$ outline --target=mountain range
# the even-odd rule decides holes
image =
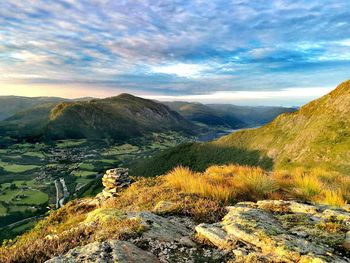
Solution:
[[[283,113],[270,123],[260,128],[238,131],[208,143],[193,143],[179,146],[174,149],[169,149],[146,161],[135,166],[134,172],[139,175],[149,176],[161,174],[178,165],[185,165],[197,170],[203,170],[212,164],[234,163],[259,165],[267,169],[278,168],[289,168],[301,166],[306,167],[320,167],[345,173],[350,170],[350,156],[349,152],[350,138],[350,81],[346,81],[338,86],[334,91],[320,98],[305,105],[295,112]],[[162,162],[166,159],[171,161]]]
[[[241,106],[229,104],[204,104],[192,102],[183,102],[177,101],[175,102],[162,102],[173,110],[178,112],[188,120],[211,126],[221,126],[233,129],[258,126],[268,123],[282,113],[287,112],[293,112],[298,109],[294,107],[258,106]]]
[[[80,101],[65,101],[57,103],[48,103],[42,104],[18,113],[0,123],[0,130],[3,134],[18,138],[43,139],[47,140],[54,139],[75,139],[79,138],[96,139],[111,139],[122,140],[139,136],[143,136],[152,132],[171,131],[183,132],[189,134],[194,134],[195,129],[195,125],[185,119],[180,115],[162,104],[149,100],[144,99],[127,94],[122,94],[118,96],[104,99],[95,99]]]
[[[128,138],[146,135],[147,133],[167,130],[184,132],[192,135],[205,132],[217,127],[221,129],[235,129],[261,125],[271,120],[283,112],[295,111],[295,108],[273,107],[246,107],[231,105],[207,105],[199,103],[183,102],[160,102],[143,99],[129,94],[122,94],[118,96],[104,99],[83,98],[74,100],[52,97],[45,97],[31,98],[10,96],[0,97],[0,135],[10,136],[17,139],[41,140],[82,138],[95,139],[114,139],[123,140]]]

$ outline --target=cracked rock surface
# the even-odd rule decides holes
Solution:
[[[316,206],[289,201],[266,200],[255,203],[245,202],[227,208],[228,212],[221,222],[210,224],[201,224],[196,227],[196,231],[198,235],[207,240],[219,248],[232,251],[234,255],[234,262],[350,262],[348,247],[350,243],[349,233],[350,227],[350,213],[340,209],[333,209],[323,206]]]
[[[45,262],[50,263],[73,263],[78,262],[82,263],[93,262],[103,262],[107,263],[122,262],[138,263],[136,262],[151,263],[155,263],[159,262],[156,256],[149,252],[143,250],[131,243],[126,241],[110,240],[111,241],[100,242],[96,242],[89,244],[85,246],[75,248],[71,250],[66,254],[52,259]]]

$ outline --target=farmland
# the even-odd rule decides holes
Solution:
[[[48,211],[48,207],[52,209],[59,205],[57,198],[63,198],[63,202],[79,197],[94,195],[100,191],[102,186],[100,179],[106,169],[123,166],[127,167],[130,163],[140,159],[147,158],[160,150],[191,140],[176,133],[169,133],[165,134],[155,133],[150,137],[127,142],[121,144],[104,141],[66,140],[47,143],[21,143],[11,142],[0,148],[0,208],[1,230],[7,229],[6,239],[10,230],[14,235],[31,227],[32,223],[24,220],[22,224],[15,224],[11,229],[7,226],[24,219],[29,218],[35,219]],[[0,240],[5,237],[0,235]]]

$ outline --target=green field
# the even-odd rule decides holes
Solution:
[[[3,216],[5,216],[7,214],[7,210],[1,203],[0,206],[0,217]]]
[[[93,164],[89,163],[83,163],[79,165],[79,169],[83,170],[94,171],[95,167]]]
[[[40,158],[44,158],[45,156],[40,152],[27,152],[23,155],[25,156],[34,157]]]
[[[86,142],[86,140],[85,139],[82,139],[78,140],[65,140],[59,141],[56,145],[56,147],[61,148],[67,148],[76,147],[80,146]]]
[[[7,189],[6,190],[2,190],[0,196],[0,201],[1,201],[15,205],[39,205],[47,202],[48,200],[48,195],[45,193],[38,190],[34,190],[30,189],[26,190],[18,189],[13,190]],[[15,197],[17,196],[23,196],[21,197]]]
[[[77,171],[73,171],[72,174],[73,175],[78,177],[83,176],[81,177],[95,175],[97,174],[97,172],[91,171],[79,170],[75,170]]]
[[[39,166],[35,165],[26,165],[16,164],[12,164],[5,162],[0,161],[0,168],[3,168],[6,172],[15,173],[21,173],[29,171],[35,169],[39,168]]]

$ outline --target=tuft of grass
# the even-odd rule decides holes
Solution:
[[[348,203],[347,202],[344,197],[344,193],[339,189],[337,190],[333,190],[327,189],[323,191],[323,195],[320,201],[318,202],[333,206],[340,207],[344,206]]]
[[[187,194],[182,192],[177,188],[171,186],[167,181],[165,176],[154,178],[144,178],[137,181],[125,190],[117,197],[108,199],[102,206],[102,208],[112,208],[124,211],[152,211],[157,204],[161,201],[169,201],[174,203],[173,211],[180,215],[184,215],[189,216],[197,222],[205,222],[209,223],[218,221],[224,216],[225,212],[224,204],[220,201],[212,199],[208,197],[199,196],[198,194]]]
[[[166,177],[166,180],[169,185],[184,192],[188,194],[198,194],[198,195],[216,200],[220,200],[226,202],[232,200],[236,194],[234,189],[232,177],[226,176],[221,176],[217,174],[203,173],[205,174],[192,172],[189,168],[179,166],[171,171]]]
[[[235,178],[236,183],[236,187],[238,191],[241,200],[257,200],[271,197],[272,194],[278,190],[278,186],[274,178],[270,175],[264,172],[258,168],[248,170],[248,172],[240,174]]]
[[[320,195],[324,188],[324,185],[320,179],[316,175],[312,174],[305,173],[303,169],[296,169],[294,173],[292,175],[292,179],[295,187],[295,191],[297,195],[299,194],[301,198],[305,199],[306,200],[312,200],[318,195]]]
[[[173,187],[178,189],[188,194],[198,194],[198,195],[227,203],[237,199],[242,200],[256,200],[267,197],[277,190],[278,187],[274,179],[267,173],[260,168],[231,165],[224,166],[213,166],[209,168],[203,173],[196,173],[187,168],[181,166],[174,169],[165,177],[168,184]]]

